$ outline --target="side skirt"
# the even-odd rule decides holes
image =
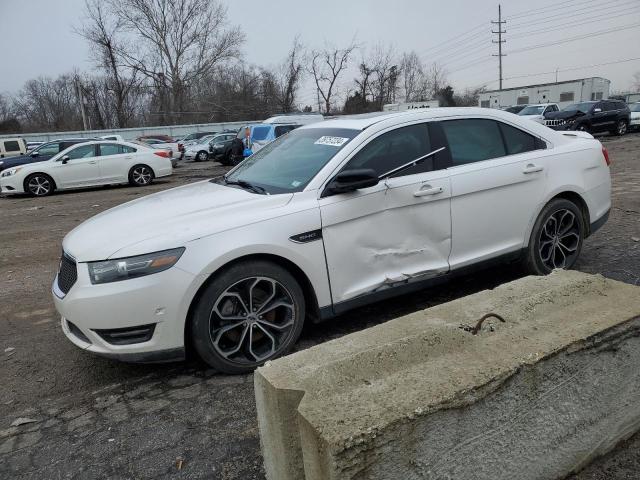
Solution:
[[[463,276],[498,265],[514,262],[520,260],[526,251],[523,249],[460,268],[441,275],[424,279],[407,280],[401,283],[368,293],[363,294],[351,299],[328,306],[320,308],[320,315],[318,321],[313,323],[319,323],[328,320],[351,310],[398,296],[433,287],[447,282],[458,277]]]

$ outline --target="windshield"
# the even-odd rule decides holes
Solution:
[[[344,146],[360,132],[352,129],[314,128],[312,129],[298,129],[280,137],[246,159],[226,177],[227,182],[248,182],[263,188],[268,194],[301,192],[311,180]]]
[[[590,111],[594,104],[590,102],[583,102],[585,103],[573,104],[568,106],[563,109],[563,111],[579,111],[584,113],[588,113]]]
[[[545,106],[528,106],[519,112],[519,115],[540,115],[543,113]]]
[[[629,105],[630,111],[635,112],[640,112],[640,103],[635,103],[637,104],[633,104]]]

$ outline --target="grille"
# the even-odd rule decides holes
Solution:
[[[111,329],[94,329],[93,331],[99,335],[104,340],[108,343],[114,345],[127,345],[146,342],[152,338],[156,324],[149,324],[132,327]]]
[[[566,124],[566,120],[546,120],[545,119],[544,124],[549,127],[556,126],[560,126]]]
[[[58,288],[66,295],[75,283],[77,279],[76,261],[69,257],[63,252],[60,264],[58,275]]]

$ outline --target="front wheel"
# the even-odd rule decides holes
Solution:
[[[585,225],[582,211],[572,202],[565,199],[557,198],[548,203],[543,209],[535,223],[528,245],[525,258],[525,268],[530,274],[539,275],[545,275],[556,269],[571,269],[580,255],[585,234]]]
[[[25,192],[32,196],[39,197],[47,196],[52,194],[55,188],[53,179],[48,175],[41,173],[36,173],[29,176],[25,179],[24,186]]]
[[[129,173],[129,183],[134,186],[144,186],[148,185],[153,181],[154,175],[153,170],[149,166],[145,165],[136,165],[132,167]]]
[[[205,151],[201,151],[197,153],[196,157],[196,161],[207,161],[209,157],[208,153]]]
[[[191,332],[194,347],[203,360],[218,371],[231,374],[250,372],[267,361],[287,353],[297,340],[301,332],[305,315],[305,305],[303,292],[299,284],[289,272],[276,264],[266,261],[251,261],[236,264],[217,275],[201,294],[194,309]]]

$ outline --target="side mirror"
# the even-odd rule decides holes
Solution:
[[[341,172],[328,183],[324,191],[322,197],[336,194],[345,193],[377,185],[379,182],[378,174],[372,169],[354,169],[352,170],[346,170]]]
[[[62,164],[67,164],[69,162],[70,158],[68,155],[66,155],[61,158]]]
[[[602,109],[600,108],[596,108],[592,111],[594,111],[594,113],[598,113],[602,112]]]
[[[30,156],[33,157],[37,157],[39,156],[39,152],[37,151],[35,151],[31,153]]]

